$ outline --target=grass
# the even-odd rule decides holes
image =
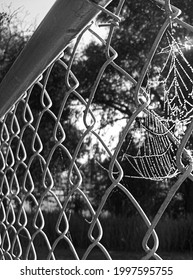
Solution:
[[[100,242],[103,244],[110,254],[113,259],[141,259],[144,255],[144,251],[141,244],[147,228],[140,216],[124,217],[111,215],[107,217],[101,217],[100,221],[103,229],[103,235]],[[193,259],[193,216],[181,217],[175,219],[165,216],[160,221],[156,229],[157,234],[159,238],[159,247],[158,254],[164,259]],[[88,237],[88,231],[91,224],[81,216],[75,214],[71,216],[69,223],[70,235],[68,236],[71,240],[80,258],[81,258],[88,247],[91,243]],[[51,246],[59,236],[58,232],[64,232],[66,228],[66,224],[63,219],[59,224],[57,221],[59,216],[59,212],[44,212],[45,225],[43,229],[50,242]],[[69,246],[65,240],[62,237],[54,252],[56,259],[74,259],[74,255],[70,251]],[[38,259],[45,259],[48,254],[49,250],[46,250],[44,238],[40,232],[35,238],[34,243],[38,253]],[[94,249],[89,256],[89,259],[104,259],[104,254],[98,249]],[[36,232],[33,226],[33,215],[29,213],[28,220],[28,230],[32,233]],[[96,238],[98,235],[98,229],[96,227],[92,235]],[[153,246],[152,239],[148,244],[150,248]],[[36,224],[41,223],[37,219]],[[28,245],[23,243],[25,248]]]
[[[109,251],[110,257],[114,260],[141,260],[145,255],[144,253],[120,251]],[[193,253],[189,252],[158,252],[160,257],[165,260],[193,260]],[[75,259],[73,255],[70,250],[66,250],[65,248],[57,248],[55,252],[54,253],[56,259],[61,260],[71,260]],[[98,250],[94,250],[88,257],[87,259],[90,260],[104,260],[106,259],[103,253]],[[38,259],[42,260],[46,259],[47,255],[46,249],[42,248],[41,249],[38,253]],[[85,252],[85,250],[83,249],[77,248],[77,252],[80,259],[81,259]]]

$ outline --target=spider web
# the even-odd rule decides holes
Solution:
[[[177,41],[169,30],[166,35],[167,41],[167,47],[161,49],[158,55],[162,55],[165,57],[165,61],[161,70],[156,78],[158,82],[158,86],[161,86],[162,92],[161,90],[160,100],[163,104],[160,114],[157,114],[150,106],[153,108],[152,104],[141,113],[141,116],[136,119],[130,135],[129,143],[125,152],[122,157],[122,160],[126,160],[129,163],[133,170],[132,174],[129,174],[125,176],[136,178],[141,178],[153,180],[161,180],[174,177],[179,173],[176,164],[176,159],[177,143],[168,136],[171,132],[176,139],[181,137],[183,132],[191,121],[193,116],[193,69],[183,53],[184,45],[177,42]],[[151,93],[151,87],[152,81],[147,79],[146,91]]]
[[[126,159],[133,168],[134,174],[126,175],[128,177],[142,178],[146,179],[155,180],[161,180],[174,177],[178,174],[178,172],[175,161],[177,157],[175,157],[177,148],[176,144],[172,142],[168,135],[168,130],[167,126],[154,111],[148,110],[143,113],[143,117],[140,118],[140,121],[136,120],[135,124],[135,128],[131,134],[129,144],[126,151],[123,155],[122,160]],[[136,134],[141,135],[136,141]],[[135,146],[138,149],[134,149]]]
[[[190,65],[183,52],[183,48],[185,51],[185,46],[178,43],[170,32],[167,33],[168,46],[159,53],[167,53],[167,58],[163,68],[160,73],[160,77],[166,77],[159,81],[163,83],[164,95],[164,110],[166,113],[166,117],[167,121],[177,124],[182,123],[186,125],[190,122],[193,116],[193,78],[192,80],[193,72],[193,67]]]

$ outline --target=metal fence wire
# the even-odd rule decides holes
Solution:
[[[119,189],[134,206],[141,217],[146,227],[146,232],[141,242],[144,252],[144,259],[162,259],[157,253],[159,240],[155,229],[169,204],[179,188],[186,178],[192,179],[193,159],[186,146],[193,129],[192,113],[193,103],[192,87],[193,83],[193,69],[185,57],[181,46],[175,37],[175,33],[172,28],[183,28],[189,32],[193,32],[193,27],[179,19],[180,10],[170,4],[170,0],[164,1],[156,0],[155,4],[165,13],[165,20],[156,36],[145,63],[137,80],[133,78],[129,70],[121,68],[115,61],[119,54],[112,46],[113,37],[122,20],[121,14],[124,9],[125,0],[113,1],[92,1],[80,0],[75,2],[95,10],[91,17],[100,12],[100,18],[95,17],[92,22],[88,20],[81,29],[77,31],[78,35],[69,49],[66,43],[63,51],[55,54],[55,59],[44,64],[44,70],[39,73],[35,72],[34,80],[23,88],[17,86],[20,92],[5,106],[1,107],[0,165],[0,259],[36,259],[41,258],[50,259],[65,258],[62,256],[58,257],[57,251],[62,241],[67,245],[63,250],[64,256],[67,249],[71,252],[71,258],[78,259],[87,259],[96,247],[106,259],[111,259],[111,254],[103,244],[103,230],[100,220],[100,216],[109,197],[115,189]],[[100,94],[98,89],[106,70],[110,65],[123,81],[135,88],[134,99],[136,106],[121,133],[116,147],[112,149],[106,142],[105,136],[100,134],[96,128],[100,116],[94,109],[95,96]],[[125,176],[130,176],[134,181],[136,177],[156,181],[172,178],[174,183],[169,189],[166,197],[154,218],[150,221],[140,205],[124,185],[122,180]],[[89,191],[85,190],[85,163],[89,157],[84,157],[81,162],[82,149],[91,137],[100,145],[101,149],[109,159],[109,165],[104,167],[97,160],[93,163],[104,169],[108,174],[110,182],[97,206],[93,206]],[[85,45],[80,43],[85,33],[92,35],[107,55],[86,98],[81,95],[81,83],[73,72],[81,55],[81,49]],[[88,240],[84,253],[80,256],[75,243],[71,235],[70,220],[71,207],[76,196],[82,199],[90,216],[86,222],[88,226],[87,236]],[[164,105],[159,114],[152,106],[151,93],[152,79],[148,78],[149,71],[152,66],[154,58],[157,53],[164,57],[156,86],[162,88],[162,100]],[[47,205],[55,205],[58,210],[55,225],[47,225],[48,219],[44,219]],[[73,122],[81,126],[81,133],[75,136],[73,127],[69,125],[65,116],[70,109],[73,113],[72,117]],[[142,143],[135,152],[130,148],[135,140],[131,130],[141,132]],[[121,160],[128,161],[134,170],[134,174],[126,174],[121,165]],[[34,72],[29,62],[22,58],[22,53],[20,59],[21,63],[26,63],[26,71]],[[57,91],[52,92],[52,84],[56,78],[60,80]],[[124,141],[130,135],[129,145],[120,156]],[[48,226],[54,227],[55,236],[50,236],[45,232]],[[176,131],[180,125],[184,127],[184,133],[179,136]],[[109,9],[109,2],[117,2],[116,7],[113,11]],[[106,30],[103,37],[98,30],[102,28]],[[55,77],[56,69],[60,69],[60,77]],[[168,44],[160,48],[163,38]],[[36,60],[35,55],[31,52],[31,61]],[[66,6],[70,5],[72,1],[64,1]],[[42,251],[46,251],[44,257],[40,256]],[[6,85],[12,82],[7,77]],[[1,86],[1,95],[5,95]],[[138,121],[143,115],[143,122]],[[183,92],[189,92],[188,97]],[[24,81],[20,80],[19,85]]]

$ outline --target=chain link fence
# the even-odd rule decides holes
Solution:
[[[122,20],[121,14],[124,9],[125,1],[88,1],[78,0],[79,5],[84,7],[84,11],[92,10],[91,18],[100,12],[100,17],[90,23],[90,17],[76,33],[80,33],[69,47],[66,41],[63,51],[54,54],[56,58],[49,60],[43,64],[44,70],[33,71],[31,62],[27,62],[29,73],[34,72],[33,81],[25,85],[26,89],[18,86],[18,93],[1,110],[0,159],[0,175],[1,179],[0,194],[0,253],[1,259],[36,259],[41,258],[50,259],[65,258],[65,252],[69,251],[72,259],[87,259],[92,252],[97,248],[105,259],[111,259],[111,252],[103,244],[103,228],[101,224],[100,217],[110,196],[115,189],[119,189],[133,205],[145,224],[146,232],[141,241],[144,253],[143,259],[161,259],[157,252],[159,245],[159,240],[155,229],[169,204],[183,182],[188,178],[192,180],[193,159],[186,146],[193,129],[191,109],[193,105],[192,95],[188,94],[188,100],[184,92],[192,92],[192,69],[184,55],[181,47],[172,30],[177,26],[193,32],[193,27],[185,23],[179,19],[180,11],[168,1],[155,1],[155,5],[162,9],[166,19],[161,26],[138,79],[134,79],[129,70],[121,67],[115,62],[119,54],[113,47],[113,37]],[[127,120],[120,135],[115,148],[108,145],[106,137],[97,130],[98,122],[102,122],[102,116],[95,111],[95,101],[96,95],[100,95],[99,87],[103,81],[104,75],[109,66],[128,87],[128,93],[131,86],[135,88],[133,99],[136,104],[132,114]],[[123,182],[124,175],[133,179],[140,178],[156,181],[162,181],[168,178],[175,179],[157,213],[151,221]],[[105,53],[105,59],[91,88],[88,89],[86,99],[81,93],[81,82],[77,78],[74,71],[81,57],[81,50],[86,45],[80,41],[86,34],[92,34],[92,39],[96,40]],[[93,146],[88,145],[93,138],[95,143],[99,144],[101,153],[105,154],[104,158],[109,158],[108,165],[103,166],[103,162],[98,158],[91,163],[108,174],[109,182],[103,195],[94,206],[89,190],[91,173],[84,168],[89,159]],[[82,202],[87,213],[85,221],[88,227],[87,236],[87,245],[80,257],[72,235],[70,218],[74,210],[79,208]],[[163,107],[159,114],[152,105],[152,99],[151,89],[161,87]],[[164,57],[159,73],[156,77],[156,81],[148,77],[156,54]],[[56,209],[58,213],[55,217],[55,224],[47,225],[48,220],[44,217]],[[137,149],[133,150],[136,131],[140,133],[141,141]],[[133,169],[133,173],[128,173],[122,166],[122,162],[128,162]],[[49,236],[46,230],[50,226],[54,227],[55,235]],[[62,256],[58,257],[57,250],[65,242]],[[185,128],[183,135],[176,132],[180,124]],[[124,144],[129,135],[129,139],[126,149],[122,152]],[[72,5],[71,1],[64,1],[66,6]],[[101,35],[99,29],[105,29],[105,34]],[[20,55],[20,63],[27,63]],[[168,43],[160,48],[162,40]],[[36,59],[31,52],[30,60]],[[117,5],[112,8],[110,2]],[[7,87],[11,80],[7,78]],[[52,84],[57,84],[56,88],[52,88]],[[184,63],[191,70],[186,70]],[[45,256],[40,256],[43,251]],[[39,42],[35,39],[34,44]],[[18,84],[22,83],[21,79]]]

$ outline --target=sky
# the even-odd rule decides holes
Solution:
[[[47,13],[52,6],[56,0],[0,0],[0,10],[6,10],[6,8],[10,3],[13,11],[19,8],[21,8],[23,14],[27,14],[26,20],[30,23],[35,23],[38,25]]]

